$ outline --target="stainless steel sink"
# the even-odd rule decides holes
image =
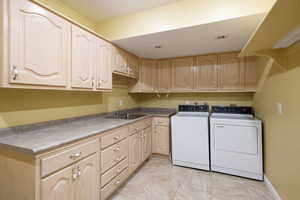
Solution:
[[[126,113],[116,113],[113,115],[106,116],[106,118],[113,119],[118,119],[131,120],[146,116],[147,115],[142,114]]]

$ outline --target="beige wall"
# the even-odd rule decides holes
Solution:
[[[10,89],[0,89],[0,128],[10,127],[12,126],[28,124],[47,121],[67,118],[87,115],[112,111],[120,109],[134,108],[138,106],[138,105],[134,96],[128,94],[128,90],[127,83],[118,81],[114,83],[113,91],[108,93],[97,92],[53,91]],[[123,100],[123,105],[119,107],[119,100]]]
[[[192,26],[203,24],[245,16],[258,14],[267,12],[277,0],[228,0],[224,1],[218,0],[181,0],[163,6],[131,14],[124,16],[116,17],[102,21],[97,26],[97,31],[110,40],[114,40],[141,35],[170,30]]]
[[[300,150],[300,137],[298,124],[300,124],[300,70],[300,49],[298,46],[298,51],[294,48],[290,48],[287,52],[290,56],[287,61],[288,65],[284,66],[288,68],[288,70],[284,72],[279,65],[274,64],[271,70],[271,74],[266,80],[260,92],[256,93],[253,102],[257,116],[263,120],[264,124],[264,136],[265,170],[266,174],[280,195],[285,200],[294,200],[299,199],[300,194],[299,190],[300,186],[300,175],[299,171],[300,167],[300,158],[299,154]],[[283,107],[283,114],[278,114],[276,103],[282,103]]]
[[[196,102],[200,104],[204,103],[208,103],[210,105],[226,105],[235,104],[243,106],[251,106],[252,102],[253,94],[251,93],[187,93],[185,94],[172,94],[168,97],[164,94],[159,97],[154,94],[143,94],[138,97],[138,102],[140,106],[145,107],[154,107],[173,108],[177,108],[179,104],[191,103],[192,104]]]

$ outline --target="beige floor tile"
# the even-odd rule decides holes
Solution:
[[[173,166],[167,158],[156,156],[153,157],[143,166],[112,196],[110,200],[273,200],[268,190],[263,182],[255,181],[228,175],[197,170],[181,167]]]

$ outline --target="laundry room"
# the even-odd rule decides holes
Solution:
[[[300,0],[125,0],[0,0],[0,196],[0,200],[300,200],[300,160],[298,154],[300,150],[298,129],[300,108]]]

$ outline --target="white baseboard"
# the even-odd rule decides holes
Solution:
[[[268,179],[266,175],[264,175],[264,181],[267,187],[271,193],[274,199],[275,200],[282,200],[280,196],[277,192],[275,188],[273,186],[269,179]]]

